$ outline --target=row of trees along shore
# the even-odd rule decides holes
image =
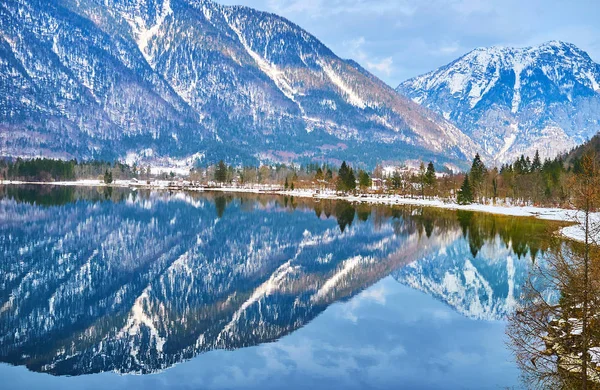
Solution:
[[[509,201],[513,204],[533,204],[545,206],[567,205],[573,196],[568,184],[571,178],[582,170],[581,159],[569,158],[565,155],[542,161],[537,151],[532,158],[522,156],[512,163],[492,168],[486,167],[479,155],[475,156],[467,173],[455,173],[448,171],[437,173],[433,162],[421,163],[418,169],[403,167],[384,170],[380,164],[372,171],[355,168],[344,162],[338,167],[333,165],[313,163],[298,166],[281,164],[242,167],[229,165],[222,161],[214,165],[192,169],[186,179],[201,185],[265,185],[280,186],[285,190],[302,189],[334,190],[346,193],[360,193],[396,194],[404,196],[456,201],[461,204],[478,203],[492,203]],[[101,161],[78,162],[74,160],[64,161],[38,158],[30,160],[0,160],[0,177],[6,180],[41,181],[60,181],[86,179],[99,179],[109,183],[121,179],[131,179],[150,180],[155,179],[174,180],[178,177],[172,172],[153,176],[149,167]]]

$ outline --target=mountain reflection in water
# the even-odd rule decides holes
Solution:
[[[213,349],[236,349],[277,340],[308,323],[334,302],[347,300],[390,274],[401,283],[423,291],[443,301],[471,319],[503,319],[515,304],[533,258],[549,250],[548,223],[536,220],[410,207],[354,205],[347,202],[250,195],[168,193],[64,187],[0,187],[0,361],[55,375],[78,375],[110,371],[122,373],[152,373]]]

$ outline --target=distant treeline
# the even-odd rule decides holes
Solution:
[[[73,160],[65,161],[41,158],[29,160],[18,159],[12,162],[3,161],[2,172],[3,179],[16,180],[24,179],[40,181],[75,180],[75,168],[76,162]]]
[[[287,165],[281,164],[242,167],[229,165],[222,161],[217,164],[192,169],[187,178],[198,185],[234,185],[238,186],[257,185],[275,185],[287,190],[304,188],[318,190],[334,190],[345,193],[368,193],[391,194],[424,198],[437,198],[464,204],[509,201],[513,204],[534,204],[544,206],[568,206],[572,197],[571,190],[573,183],[584,170],[582,163],[585,154],[577,149],[567,154],[542,161],[538,152],[531,158],[523,155],[512,163],[503,165],[499,168],[488,168],[477,154],[473,160],[468,173],[437,173],[433,162],[422,162],[418,169],[402,167],[384,169],[380,164],[371,172],[361,169],[356,169],[344,162],[338,167],[326,164]],[[78,162],[74,160],[66,161],[47,159],[35,159],[29,160],[17,159],[13,161],[0,161],[1,178],[12,180],[35,181],[51,181],[86,179],[98,179],[110,184],[113,180],[136,178],[147,180],[152,178],[173,179],[177,176],[173,173],[152,176],[149,167],[130,166],[117,162],[113,163],[102,161]],[[594,154],[597,142],[588,144],[585,155]]]
[[[102,161],[79,162],[72,160],[67,161],[43,158],[39,158],[27,160],[19,158],[14,160],[0,160],[0,176],[5,180],[38,181],[43,182],[64,181],[68,181],[80,179],[94,179],[98,178],[103,179],[105,174],[109,172],[114,179],[124,179],[138,177],[138,169],[118,162],[113,163]]]

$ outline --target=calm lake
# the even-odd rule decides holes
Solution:
[[[411,207],[356,205],[348,202],[251,195],[169,193],[118,189],[37,186],[0,186],[0,386],[4,389],[144,389],[335,389],[487,389],[520,388],[519,373],[507,345],[505,316],[515,308],[532,262],[543,257],[554,244],[550,238],[559,225],[534,219]]]

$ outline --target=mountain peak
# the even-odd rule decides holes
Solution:
[[[381,160],[401,162],[408,159],[429,159],[439,164],[464,162],[480,149],[453,124],[397,94],[384,83],[353,62],[342,60],[311,34],[282,17],[241,6],[223,6],[209,0],[60,0],[53,2],[14,0],[0,6],[0,51],[7,60],[1,64],[0,83],[6,86],[0,94],[0,121],[9,137],[0,138],[0,150],[11,156],[39,156],[86,159],[122,159],[127,156],[173,157],[179,159],[201,155],[210,162],[228,158],[232,163],[285,162],[327,162],[338,164],[343,160],[372,167]]]
[[[459,127],[486,149],[487,154],[499,162],[510,161],[522,153],[533,154],[537,148],[545,156],[550,157],[585,140],[600,130],[600,124],[596,119],[600,101],[600,66],[592,61],[588,54],[571,43],[559,41],[550,41],[539,45],[519,48],[498,46],[477,48],[445,66],[428,73],[403,82],[397,90],[415,101],[439,113]]]

